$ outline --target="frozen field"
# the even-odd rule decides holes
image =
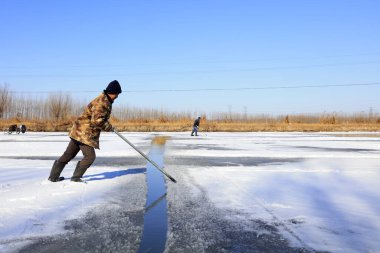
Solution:
[[[380,252],[380,135],[371,133],[204,133],[197,137],[191,137],[189,133],[122,133],[146,154],[150,151],[151,141],[157,134],[171,137],[165,147],[164,158],[165,170],[177,180],[177,185],[167,180],[167,231],[165,252]],[[0,252],[138,252],[143,232],[146,197],[148,189],[146,181],[146,161],[116,135],[111,133],[102,133],[100,145],[95,163],[85,174],[87,183],[72,183],[68,180],[53,184],[46,180],[53,162],[65,149],[69,140],[66,133],[27,133],[23,135],[0,135]],[[77,160],[68,164],[62,175],[69,178],[72,174]]]

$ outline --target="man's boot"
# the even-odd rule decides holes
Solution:
[[[75,170],[71,179],[71,181],[78,182],[83,182],[83,180],[81,179],[85,172],[86,172],[87,168],[84,168],[80,167],[80,162],[78,162],[76,166]]]
[[[49,181],[54,182],[58,182],[64,180],[64,177],[60,177],[60,175],[66,164],[58,161],[59,160],[56,160],[53,165],[51,171],[50,175],[48,179]]]

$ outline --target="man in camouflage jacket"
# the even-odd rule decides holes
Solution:
[[[75,120],[72,128],[69,134],[71,140],[65,152],[59,159],[54,162],[50,175],[48,179],[53,182],[57,182],[63,180],[64,178],[59,176],[66,164],[74,158],[81,149],[84,156],[82,160],[77,163],[74,173],[71,179],[71,181],[79,182],[83,180],[81,178],[94,161],[96,157],[95,153],[95,149],[99,149],[99,139],[101,131],[112,131],[113,128],[109,121],[110,116],[112,109],[112,103],[122,91],[119,82],[114,79],[101,94],[88,104],[83,113]]]

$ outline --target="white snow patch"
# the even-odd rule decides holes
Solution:
[[[287,158],[296,160],[284,163],[278,162],[256,165],[244,165],[236,161],[219,166],[195,166],[188,170],[196,183],[204,189],[209,199],[219,208],[239,211],[246,215],[236,215],[230,218],[236,220],[250,218],[278,224],[284,235],[296,245],[301,241],[313,249],[335,252],[380,252],[380,166],[380,138],[370,133],[356,133],[346,136],[342,133],[208,133],[196,138],[189,136],[189,133],[125,133],[129,140],[146,151],[150,144],[150,140],[157,134],[172,136],[167,145],[169,149],[165,156],[194,156],[200,159],[209,159],[243,157],[255,160],[262,158]],[[131,174],[125,177],[105,178],[102,173],[120,170],[120,167],[106,166],[91,166],[86,175],[96,175],[88,179],[88,183],[72,183],[66,180],[58,183],[51,183],[46,180],[54,160],[63,154],[69,140],[66,133],[28,133],[24,135],[0,135],[0,250],[5,251],[9,245],[4,241],[62,232],[63,220],[82,215],[88,210],[95,208],[102,203],[104,195],[110,193],[120,185],[126,184],[137,175]],[[114,134],[108,133],[101,136],[101,150],[97,150],[97,157],[138,157],[137,153]],[[66,178],[72,175],[75,164],[71,162],[62,173]],[[199,189],[195,189],[193,194],[200,194]]]
[[[134,179],[138,174],[131,173],[126,176],[115,177],[111,179],[101,175],[105,173],[123,171],[134,168],[125,167],[103,166],[91,166],[84,176],[96,175],[86,178],[87,183],[76,183],[69,180],[73,172],[76,162],[70,162],[63,171],[62,175],[69,179],[54,183],[47,180],[53,163],[65,150],[69,141],[67,134],[59,133],[28,133],[24,135],[0,135],[0,249],[5,251],[17,245],[25,244],[29,238],[40,236],[57,234],[63,231],[64,220],[79,217],[88,211],[102,204],[106,194],[111,193],[119,186],[126,184]],[[98,157],[127,156],[138,156],[125,143],[113,137],[109,133],[102,136],[113,141],[104,141],[102,149],[96,151]],[[131,134],[134,141],[141,144],[150,145],[150,140],[145,136]],[[79,158],[83,155],[79,153]],[[142,167],[146,165],[142,162]]]
[[[316,250],[324,250],[334,252],[380,252],[379,240],[380,236],[380,139],[376,137],[363,137],[358,136],[342,137],[334,133],[317,133],[313,134],[291,133],[213,133],[201,139],[187,140],[173,140],[174,144],[196,142],[199,146],[223,147],[228,149],[195,149],[172,149],[170,154],[180,156],[197,156],[201,159],[209,159],[241,157],[253,159],[268,158],[296,158],[293,162],[267,164],[254,166],[244,166],[238,165],[197,167],[189,170],[190,175],[207,193],[208,198],[220,208],[237,210],[249,214],[251,219],[260,219],[269,223],[278,224],[283,233],[296,246],[306,245]],[[240,219],[247,219],[245,215]],[[240,216],[234,216],[235,220]]]

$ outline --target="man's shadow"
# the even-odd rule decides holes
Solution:
[[[88,175],[83,177],[86,181],[95,181],[111,179],[118,177],[125,176],[125,175],[138,174],[144,173],[146,172],[146,168],[132,168],[130,169],[121,170],[117,171],[105,172],[97,174]]]

